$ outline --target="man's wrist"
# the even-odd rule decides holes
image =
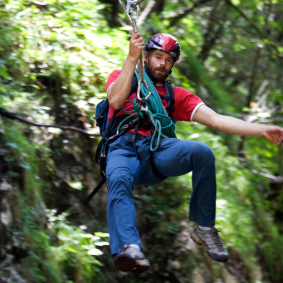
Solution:
[[[132,64],[136,65],[138,60],[138,58],[136,58],[130,55],[128,55],[126,59],[126,61],[127,61]]]

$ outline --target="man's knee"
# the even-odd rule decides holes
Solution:
[[[107,174],[107,182],[108,194],[116,198],[122,197],[126,195],[129,196],[132,194],[133,180],[133,176],[132,178],[131,174],[127,174],[124,170],[120,170],[117,168],[118,169],[109,174]]]
[[[198,161],[202,161],[212,163],[214,164],[215,160],[215,157],[213,152],[208,145],[202,142],[198,142],[194,145],[194,149],[192,154],[194,158]]]

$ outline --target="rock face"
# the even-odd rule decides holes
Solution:
[[[0,182],[0,250],[0,259],[1,263],[0,274],[0,282],[16,282],[23,283],[28,282],[20,275],[21,269],[20,264],[20,260],[27,255],[27,248],[24,236],[21,234],[17,234],[16,232],[19,228],[21,223],[19,215],[19,211],[18,198],[14,190],[5,178],[1,177]]]
[[[8,251],[11,251],[12,247],[12,243],[11,238],[9,234],[9,227],[11,227],[14,222],[13,217],[11,205],[12,187],[9,185],[5,179],[2,179],[0,185],[0,197],[1,195],[0,202],[0,230],[1,234],[0,243],[0,256],[2,259],[6,257]]]

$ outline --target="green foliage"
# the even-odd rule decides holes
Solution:
[[[101,246],[108,245],[108,234],[98,232],[93,235],[85,232],[84,227],[78,228],[71,225],[66,219],[67,214],[57,215],[55,210],[49,210],[48,215],[48,223],[50,235],[57,238],[51,247],[51,252],[56,261],[56,265],[60,267],[62,273],[67,275],[69,280],[73,280],[75,282],[92,282],[99,271],[99,268],[102,264],[96,257],[103,254],[96,246]],[[107,242],[104,240],[107,239]]]
[[[12,166],[12,170],[7,173],[14,177],[21,177],[28,202],[36,207],[40,208],[42,204],[42,196],[41,189],[43,185],[42,181],[40,179],[40,174],[39,170],[40,166],[36,151],[42,147],[38,144],[32,144],[23,136],[21,131],[15,127],[13,122],[3,125],[4,134],[3,137],[6,147],[6,157],[8,163]]]
[[[33,282],[48,282],[53,283],[70,282],[93,282],[95,279],[102,263],[96,258],[103,254],[96,246],[100,247],[109,244],[103,239],[108,238],[108,234],[100,233],[90,234],[84,231],[84,227],[79,228],[72,225],[66,220],[66,214],[57,215],[55,210],[47,210],[47,228],[44,229],[37,224],[38,222],[37,216],[32,209],[26,206],[22,208],[22,215],[24,226],[24,232],[30,244],[28,256],[23,261],[23,266],[26,266],[26,276],[30,278]]]
[[[46,88],[55,93],[62,92],[63,101],[61,106],[64,107],[64,101],[73,103],[82,111],[93,110],[93,106],[97,101],[96,94],[105,94],[105,82],[110,69],[120,65],[125,54],[122,50],[126,43],[126,35],[118,30],[110,30],[99,12],[105,7],[96,1],[63,1],[59,3],[52,1],[46,1],[46,7],[39,8],[35,5],[25,6],[25,1],[7,1],[1,21],[10,28],[5,32],[14,39],[9,41],[11,50],[10,54],[1,62],[0,67],[4,83],[0,90],[2,94],[9,92],[9,96],[17,97],[24,95],[24,90],[39,96],[46,93]],[[45,85],[48,77],[55,81],[53,86]],[[14,33],[9,33],[11,28]],[[14,19],[12,24],[10,18]],[[119,37],[119,41],[114,40]],[[31,112],[26,108],[26,112]],[[11,102],[7,102],[9,106]]]
[[[191,71],[197,79],[199,83],[207,87],[210,92],[211,92],[212,96],[211,100],[209,102],[216,107],[218,108],[216,109],[221,109],[221,105],[226,105],[225,109],[225,113],[228,114],[232,113],[233,106],[231,102],[229,100],[227,93],[225,93],[219,84],[215,80],[211,80],[211,79],[208,75],[203,66],[192,52],[187,41],[183,41],[182,44],[183,47],[182,50],[188,62],[190,62],[191,67]]]

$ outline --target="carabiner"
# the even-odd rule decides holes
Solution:
[[[126,7],[122,0],[119,0],[120,3],[123,9],[126,13],[131,25],[133,28],[134,33],[138,32],[137,31],[137,23],[139,15],[140,9],[138,3],[137,4],[135,0],[127,0],[127,2]],[[135,20],[132,19],[131,15],[133,12],[133,8],[136,8],[136,11]]]
[[[127,0],[126,11],[127,14],[130,15],[132,14],[132,8],[136,5],[135,0]]]
[[[149,96],[150,98],[151,92],[151,91],[146,81],[142,82],[141,80],[138,81],[137,92],[137,97],[141,102],[142,100],[143,99],[148,100]],[[147,89],[148,93],[148,95],[147,96],[142,98],[140,94],[141,94],[141,83],[144,83]]]

